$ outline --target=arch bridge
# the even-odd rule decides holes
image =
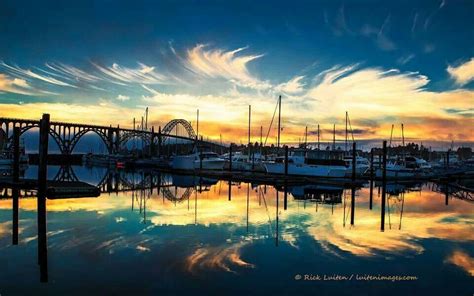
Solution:
[[[160,150],[162,145],[166,145],[167,141],[172,138],[190,141],[195,141],[197,137],[193,128],[189,122],[183,119],[173,119],[163,127],[162,131],[160,127],[156,133],[153,126],[151,130],[143,130],[122,128],[118,125],[115,127],[111,125],[107,126],[74,123],[58,122],[50,121],[50,127],[49,134],[59,147],[61,154],[67,155],[72,154],[80,139],[87,133],[92,132],[98,135],[105,145],[110,154],[115,154],[124,149],[130,139],[140,138],[146,146],[150,148],[150,153],[155,153]],[[40,120],[20,119],[14,118],[0,117],[0,143],[4,147],[0,146],[0,150],[9,148],[13,140],[13,127],[20,127],[20,136],[32,128],[39,128]],[[169,134],[180,125],[188,135],[183,136]]]

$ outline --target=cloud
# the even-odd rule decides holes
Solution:
[[[64,86],[71,87],[75,88],[76,86],[70,84],[52,77],[51,76],[47,76],[36,73],[28,69],[23,69],[17,66],[13,66],[9,65],[2,61],[0,65],[1,66],[8,70],[10,74],[18,78],[31,78],[59,86]]]
[[[443,109],[448,113],[459,115],[463,117],[472,118],[474,118],[474,108],[466,108],[462,109],[456,108],[445,108],[447,109]]]
[[[422,91],[422,88],[428,84],[429,80],[426,76],[411,72],[402,74],[396,69],[387,70],[387,71],[377,68],[370,68],[354,71],[355,65],[342,68],[338,68],[327,71],[324,75],[322,81],[307,92],[306,96],[311,97],[319,101],[317,109],[324,106],[325,110],[333,113],[339,113],[343,114],[345,110],[349,110],[357,116],[365,114],[368,112],[380,112],[382,109],[385,114],[402,113],[406,112],[406,105],[402,109],[400,104],[406,103],[410,105],[418,102],[411,97]]]
[[[401,56],[398,60],[397,58],[397,63],[401,65],[404,65],[411,61],[415,56],[415,54],[407,54],[409,55]]]
[[[96,82],[101,80],[99,77],[72,66],[60,63],[46,63],[46,67],[61,75],[65,75],[63,76],[67,78],[72,78],[72,79],[77,81],[81,80],[89,82]]]
[[[456,84],[462,86],[474,80],[474,58],[473,56],[470,60],[463,63],[457,66],[453,66],[449,65],[447,69],[447,71],[451,77],[455,80]]]
[[[223,78],[231,82],[240,86],[255,89],[267,89],[271,87],[269,83],[261,80],[250,74],[246,64],[262,57],[263,55],[236,55],[248,48],[245,47],[230,51],[225,51],[221,49],[207,49],[207,45],[199,44],[187,52],[187,63],[185,66],[192,71],[203,76],[213,78]]]
[[[167,84],[171,82],[168,77],[164,75],[157,72],[154,67],[150,66],[140,63],[138,63],[139,67],[137,68],[131,68],[123,67],[116,63],[113,63],[112,66],[108,67],[93,63],[93,64],[97,69],[108,77],[110,82],[121,85],[127,85],[128,83],[151,84]]]
[[[116,100],[122,101],[122,102],[130,100],[130,97],[128,96],[123,95],[119,94],[116,98]]]
[[[389,38],[388,34],[390,27],[391,21],[391,17],[389,14],[385,19],[383,23],[379,29],[368,24],[365,24],[360,31],[360,35],[373,39],[374,43],[381,49],[385,51],[392,51],[397,49],[396,44]]]
[[[17,78],[12,78],[4,74],[0,74],[0,91],[3,91],[11,93],[15,93],[25,95],[35,95],[33,94],[35,93],[28,90],[32,88],[31,87],[25,80]]]
[[[279,91],[291,94],[299,93],[303,91],[304,89],[305,84],[300,81],[305,78],[303,77],[305,76],[296,76],[287,82],[278,85],[275,89]]]

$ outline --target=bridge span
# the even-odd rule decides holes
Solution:
[[[171,138],[192,141],[197,141],[198,137],[189,121],[182,119],[173,119],[165,125],[162,130],[160,126],[156,132],[153,126],[150,130],[122,128],[119,125],[115,126],[104,126],[88,124],[61,122],[51,121],[49,133],[59,147],[61,154],[67,155],[72,154],[79,140],[86,134],[90,132],[97,134],[103,142],[108,150],[109,154],[116,154],[123,150],[126,146],[128,141],[138,138],[142,140],[145,146],[149,147],[151,155],[159,154],[162,146],[167,144]],[[32,128],[39,128],[40,120],[23,119],[3,117],[0,117],[0,150],[10,147],[13,141],[13,127],[20,127],[20,136]],[[183,127],[187,135],[183,136],[170,133],[179,126]],[[215,145],[217,143],[209,142]]]

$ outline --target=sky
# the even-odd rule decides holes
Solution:
[[[163,1],[29,1],[7,0],[0,3],[0,117],[38,118],[44,113],[50,113],[52,120],[132,127],[134,116],[139,122],[147,106],[150,111],[148,126],[163,126],[171,119],[184,118],[196,126],[196,109],[200,112],[200,134],[213,139],[223,138],[227,142],[247,142],[248,105],[252,105],[252,141],[259,141],[261,125],[266,137],[278,97],[282,95],[282,141],[297,142],[303,138],[306,125],[309,131],[309,141],[315,141],[317,125],[321,127],[323,140],[329,141],[335,123],[339,140],[344,138],[345,112],[349,112],[350,124],[356,139],[389,139],[393,123],[395,137],[400,138],[402,122],[406,140],[440,142],[474,142],[474,84],[474,1]],[[275,142],[276,131],[274,126],[270,130],[268,143]]]

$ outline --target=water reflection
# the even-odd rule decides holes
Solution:
[[[291,278],[295,273],[310,272],[341,272],[347,270],[347,265],[357,264],[355,272],[369,272],[382,266],[384,273],[412,271],[423,277],[447,277],[465,287],[469,287],[474,265],[473,203],[461,198],[458,191],[431,184],[391,183],[386,184],[386,232],[380,233],[381,194],[378,183],[369,183],[361,188],[345,188],[341,186],[322,184],[277,187],[217,180],[195,176],[173,175],[151,171],[129,172],[75,167],[73,171],[77,178],[101,187],[102,195],[98,198],[90,198],[47,200],[48,220],[48,244],[50,267],[50,278],[65,285],[78,274],[83,274],[90,264],[117,275],[145,268],[153,269],[164,277],[170,286],[175,282],[170,277],[192,274],[198,276],[220,272],[218,276],[233,275],[232,281],[246,281],[250,275],[255,280],[266,278],[265,273],[274,274],[277,279]],[[12,208],[11,190],[0,189],[3,197],[0,201],[0,261],[19,260],[14,273],[29,270],[36,260],[33,256],[36,243],[36,199],[27,197],[20,193],[18,227],[18,250],[28,255],[19,258],[15,249],[11,246]],[[52,168],[48,177],[64,176],[69,176],[66,169]],[[286,281],[287,286],[301,291],[312,287]],[[97,272],[93,275],[105,281],[105,275]],[[67,262],[75,267],[67,267],[59,262]],[[268,290],[276,287],[263,284]],[[449,204],[446,203],[446,191],[449,197]],[[15,282],[14,276],[6,278]],[[152,275],[140,274],[145,278]]]

